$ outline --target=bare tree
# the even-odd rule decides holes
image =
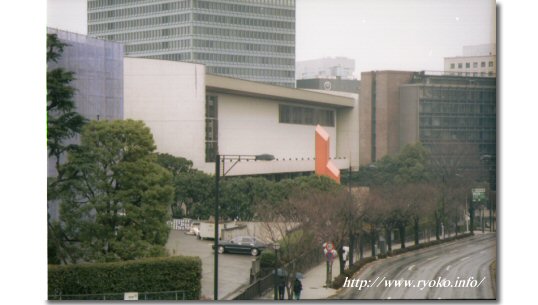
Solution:
[[[465,200],[465,196],[470,193],[470,188],[479,184],[483,173],[484,168],[480,161],[480,154],[477,144],[454,141],[435,145],[431,147],[430,165],[439,189],[439,194],[437,207],[434,213],[436,224],[436,239],[440,239],[440,231],[441,225],[446,227],[447,215],[447,207],[452,215]],[[474,215],[474,207],[470,203],[470,209],[471,219]]]
[[[411,183],[401,187],[401,196],[408,204],[408,214],[413,225],[414,239],[415,246],[419,244],[420,222],[432,214],[435,208],[437,193],[435,186],[430,183]]]

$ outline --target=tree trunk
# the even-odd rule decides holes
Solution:
[[[392,228],[386,228],[386,239],[388,251],[388,253],[391,253],[392,249],[392,243],[391,236]]]
[[[405,229],[405,225],[401,224],[399,224],[400,240],[401,245],[401,249],[404,249],[405,247]]]
[[[457,216],[454,220],[455,228],[455,235],[457,238],[458,234],[458,219]]]
[[[375,257],[376,255],[375,247],[376,241],[376,235],[374,231],[375,230],[371,230],[370,234],[370,238],[371,248],[372,257]]]
[[[419,244],[419,229],[420,231],[419,224],[419,217],[414,217],[414,241],[416,246],[420,245]]]
[[[354,261],[354,255],[355,241],[355,237],[353,233],[350,233],[349,238],[350,243],[349,246],[349,251],[348,255],[349,267],[350,267],[353,265]]]
[[[474,207],[472,202],[471,201],[469,210],[470,216],[470,230],[471,234],[474,234]]]
[[[436,212],[435,219],[435,228],[436,240],[440,240],[440,219],[438,215],[437,214]]]
[[[364,233],[361,233],[359,236],[359,253],[360,259],[363,259],[364,257],[364,237],[363,239]]]
[[[342,243],[338,245],[338,251],[339,267],[339,273],[341,276],[344,272],[345,268],[345,262],[343,258],[343,245]]]

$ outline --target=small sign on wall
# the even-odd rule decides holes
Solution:
[[[138,292],[125,292],[124,295],[124,300],[138,300]]]

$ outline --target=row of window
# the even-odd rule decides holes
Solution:
[[[439,88],[425,87],[422,92],[421,99],[442,99],[452,101],[463,101],[471,103],[486,101],[493,102],[496,100],[496,90],[493,88],[489,89],[477,90],[457,88],[452,89],[450,88]]]
[[[163,37],[175,37],[182,36],[190,34],[190,27],[186,26],[182,27],[178,27],[163,29],[143,31],[127,33],[122,33],[107,35],[102,35],[98,37],[114,41],[124,42],[125,41],[132,41],[153,39]]]
[[[93,12],[88,12],[88,21],[92,21],[101,20],[109,18],[117,18],[148,15],[148,14],[157,13],[167,12],[182,9],[189,8],[190,6],[189,1],[177,1],[170,3],[165,3],[149,5],[132,7],[112,10],[107,11]]]
[[[88,3],[88,9],[99,8],[99,7],[110,6],[124,5],[128,4],[139,3],[150,2],[152,1],[144,0],[89,0]],[[157,0],[152,0],[155,1]]]
[[[114,22],[99,24],[89,25],[88,28],[90,33],[103,32],[103,31],[112,30],[130,29],[144,27],[159,25],[163,25],[182,22],[190,21],[190,14],[179,14],[175,15],[169,15],[165,16],[155,17],[133,20]]]
[[[433,102],[421,101],[419,107],[419,113],[428,113],[463,114],[487,114],[496,115],[496,105],[490,103],[486,104],[466,103],[455,103],[451,102],[447,103]]]
[[[159,50],[173,49],[177,49],[190,48],[191,44],[190,45],[190,40],[176,40],[172,41],[156,42],[150,43],[131,45],[125,45],[125,52],[129,53],[132,52],[139,52]]]
[[[316,125],[318,124],[324,126],[334,127],[335,125],[334,111],[325,109],[297,106],[279,104],[279,122],[282,123],[298,124],[309,125]]]
[[[232,1],[241,3],[252,4],[261,4],[265,5],[282,6],[290,6],[295,7],[295,0],[230,0]],[[229,0],[224,0],[227,1],[231,1]]]
[[[88,8],[89,10],[97,8],[100,8],[108,6],[131,5],[137,3],[142,3],[140,4],[151,2],[158,2],[163,0],[88,0]],[[261,5],[282,6],[295,7],[295,0],[230,0],[239,3],[252,4]],[[194,3],[198,2],[198,0],[193,0]]]
[[[245,51],[265,52],[270,53],[280,53],[295,54],[295,48],[288,46],[259,44],[249,43],[244,43],[224,41],[203,40],[199,40],[195,39],[193,43],[194,47],[206,48],[225,49]]]
[[[230,25],[230,24],[235,25],[254,27],[265,27],[273,29],[279,28],[280,29],[295,29],[295,23],[293,22],[277,21],[257,19],[236,17],[216,15],[203,14],[199,14],[195,13],[193,16],[193,21],[198,21],[216,23],[220,23]]]
[[[470,62],[466,62],[465,64],[465,68],[467,69],[471,68],[471,64]],[[481,69],[486,67],[486,63],[487,62],[483,61],[480,64]],[[494,67],[494,63],[493,61],[489,61],[488,63],[488,67]],[[455,63],[451,63],[450,65],[450,69],[455,69],[456,64]],[[458,69],[464,68],[463,67],[463,63],[457,63]],[[478,68],[478,62],[473,62],[473,68]]]
[[[486,77],[486,76],[490,77],[495,76],[495,75],[493,71],[488,71],[490,72],[479,72],[481,73],[475,72],[449,72],[448,76],[449,75],[458,76],[471,76],[478,77],[478,76],[482,77]]]
[[[420,142],[430,142],[449,141],[456,140],[464,142],[478,143],[483,142],[496,142],[496,134],[494,131],[462,130],[440,129],[420,129]]]
[[[294,71],[288,71],[268,69],[241,68],[210,66],[206,67],[208,73],[228,75],[231,75],[239,77],[260,77],[265,78],[269,77],[276,78],[294,78]]]
[[[165,54],[149,56],[145,56],[146,58],[153,59],[158,59],[172,61],[182,61],[189,60],[191,59],[191,55],[190,52],[186,52],[188,53],[183,53]]]
[[[269,65],[276,66],[274,65],[289,66],[294,66],[294,59],[283,58],[265,57],[252,56],[238,55],[220,54],[210,53],[194,53],[194,60],[211,61],[224,62],[243,63],[265,65]]]
[[[237,12],[242,13],[255,14],[267,16],[276,16],[291,17],[289,18],[295,17],[295,11],[293,10],[262,7],[232,4],[228,3],[224,3],[204,1],[194,1],[194,7],[199,8],[218,11],[222,11]]]
[[[420,124],[421,128],[426,127],[440,127],[456,129],[472,128],[489,129],[496,129],[496,117],[475,117],[453,116],[445,116],[441,117],[435,116],[428,116],[420,115]]]
[[[232,37],[252,39],[268,40],[277,41],[284,41],[295,42],[295,34],[288,34],[272,33],[253,31],[240,30],[220,28],[216,28],[195,26],[193,30],[194,34],[209,35],[213,36],[228,37]]]

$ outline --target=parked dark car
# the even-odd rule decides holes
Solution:
[[[260,254],[262,250],[268,246],[254,237],[248,236],[241,236],[225,241],[219,241],[218,246],[218,254],[227,253],[236,253],[251,254],[252,256],[256,256]],[[212,249],[214,250],[214,245],[212,245]]]

